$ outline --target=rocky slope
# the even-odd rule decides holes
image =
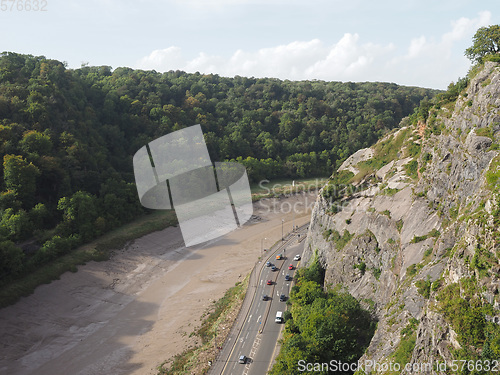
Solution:
[[[325,286],[342,284],[371,311],[378,322],[377,330],[362,360],[370,359],[382,363],[418,364],[448,361],[448,373],[461,373],[450,368],[453,359],[485,360],[489,358],[499,358],[500,336],[497,322],[500,315],[498,229],[498,196],[500,120],[500,65],[488,62],[453,103],[431,109],[428,118],[413,125],[407,118],[400,130],[387,136],[370,149],[360,150],[343,164],[319,196],[312,214],[304,260],[308,261],[317,254],[326,270]],[[438,369],[406,370],[403,365],[401,373],[439,373]]]

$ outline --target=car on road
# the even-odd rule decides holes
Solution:
[[[285,281],[290,281],[292,279],[290,275],[288,274],[286,274],[285,277]]]
[[[293,260],[296,261],[300,261],[301,259],[301,257],[298,253],[294,258]]]
[[[272,285],[273,284],[272,280],[267,280],[267,285]]]
[[[278,254],[277,256],[276,254],[276,260],[281,260],[283,258],[282,254]]]
[[[269,267],[273,266],[273,264],[272,263],[268,261],[267,263],[266,261],[266,266]]]
[[[294,268],[293,264],[290,264],[288,268],[289,270],[293,270]]]
[[[267,294],[264,294],[262,297],[262,299],[263,301],[267,301],[269,298]]]
[[[271,268],[272,271],[276,271],[279,269],[277,267],[273,265]]]
[[[286,301],[287,297],[286,298],[285,294],[281,294],[280,297],[280,301],[282,302]]]
[[[276,324],[277,323],[282,323],[284,319],[283,318],[283,312],[279,311],[277,311],[275,319]]]
[[[245,355],[241,355],[239,358],[239,363],[242,364],[246,364],[247,360],[247,357]]]

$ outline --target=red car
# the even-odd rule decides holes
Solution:
[[[293,268],[294,268],[292,264],[290,264],[288,268],[289,270],[293,270]]]
[[[267,280],[267,285],[272,285],[272,280]]]

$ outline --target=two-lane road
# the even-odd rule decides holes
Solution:
[[[256,292],[245,321],[233,347],[231,354],[223,369],[222,374],[227,375],[245,374],[261,375],[266,373],[271,363],[279,335],[283,326],[275,322],[276,313],[280,311],[285,312],[286,304],[292,284],[293,278],[298,262],[292,259],[297,255],[302,255],[304,241],[298,243],[298,233],[302,239],[305,234],[305,230],[301,230],[270,254],[268,260],[279,269],[273,271],[271,267],[264,266],[259,274]],[[246,364],[240,364],[238,360],[241,355],[245,355],[248,359]],[[284,259],[276,260],[276,254],[282,254]],[[286,301],[280,301],[280,294],[286,295]],[[268,299],[263,301],[263,295],[268,295]],[[284,280],[288,274],[291,280]],[[293,269],[289,271],[289,265],[293,265]],[[269,279],[273,285],[267,285]]]

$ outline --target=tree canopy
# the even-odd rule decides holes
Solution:
[[[494,25],[487,27],[482,27],[477,30],[473,38],[473,45],[465,50],[465,56],[473,62],[477,63],[481,63],[486,56],[498,54],[500,53],[500,25]]]
[[[300,363],[330,363],[334,361],[350,364],[357,362],[369,344],[375,330],[375,324],[369,312],[363,309],[358,301],[348,292],[337,287],[331,290],[326,291],[322,289],[323,278],[318,281],[318,275],[324,275],[324,270],[318,272],[321,267],[317,256],[308,268],[299,270],[295,277],[296,283],[290,294],[291,309],[286,315],[286,323],[280,352],[270,374],[300,374],[304,372],[300,367]],[[329,374],[331,369],[320,368],[306,371],[315,374]],[[352,374],[354,371],[334,371],[340,374]]]

